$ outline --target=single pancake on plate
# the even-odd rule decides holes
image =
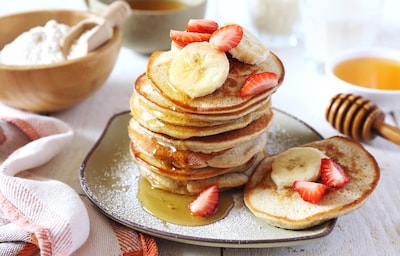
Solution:
[[[250,177],[245,187],[244,194],[244,201],[249,210],[256,216],[261,219],[274,226],[286,229],[296,230],[308,228],[322,223],[326,221],[349,213],[361,207],[377,186],[380,176],[380,170],[376,161],[372,155],[359,143],[346,137],[339,136],[335,136],[330,138],[305,144],[304,147],[311,147],[319,150],[335,162],[342,166],[344,170],[351,179],[343,188],[328,188],[321,200],[316,203],[311,203],[302,199],[299,194],[291,187],[278,187],[271,178],[272,166],[279,154],[267,157],[263,159]]]

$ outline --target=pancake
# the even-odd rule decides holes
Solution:
[[[241,173],[228,173],[220,176],[216,176],[208,179],[187,181],[177,181],[165,176],[160,175],[149,170],[145,166],[140,166],[139,168],[141,176],[148,180],[153,188],[162,189],[168,191],[172,193],[181,194],[186,194],[193,195],[199,193],[206,188],[210,186],[215,184],[221,189],[227,189],[242,186],[248,181],[248,175]]]
[[[328,220],[351,212],[362,206],[377,186],[380,175],[380,171],[377,163],[373,156],[359,143],[346,137],[337,136],[326,139],[309,143],[303,146],[316,148],[320,150],[333,160],[342,166],[346,172],[350,177],[350,182],[340,189],[328,189],[320,202],[314,204],[306,202],[291,188],[284,188],[278,189],[271,178],[271,166],[276,156],[270,156],[261,161],[261,162],[251,176],[245,187],[244,194],[244,201],[249,210],[256,216],[270,224],[281,228],[297,230],[312,227]]]
[[[145,154],[139,150],[133,142],[131,142],[131,152],[138,164],[142,166],[146,166],[150,170],[159,174],[170,177],[176,180],[194,180],[205,179],[231,172],[244,172],[254,165],[254,164],[257,159],[257,154],[251,157],[251,159],[244,163],[244,164],[228,168],[217,168],[213,167],[195,168],[171,168],[171,166],[166,165],[158,159],[150,155]]]
[[[144,107],[159,119],[173,124],[185,126],[211,126],[226,123],[248,114],[266,104],[270,104],[270,97],[267,98],[253,104],[241,110],[228,113],[207,113],[185,112],[185,110],[174,104],[161,95],[159,91],[154,86],[145,74],[143,74],[135,81],[135,90],[131,98],[130,103],[131,109],[138,104]]]
[[[188,125],[184,126],[180,125],[176,125],[164,120],[159,119],[158,116],[162,116],[162,114],[155,113],[150,111],[145,107],[137,102],[134,97],[131,109],[131,114],[141,125],[154,132],[161,133],[179,139],[187,139],[193,137],[201,137],[214,135],[242,128],[264,115],[268,114],[271,111],[269,102],[267,102],[257,109],[244,116],[235,119],[228,122],[220,123],[210,126],[199,126]]]
[[[139,165],[139,168],[141,176],[148,180],[152,187],[168,191],[172,193],[183,194],[190,194],[192,195],[197,194],[206,188],[212,185],[217,185],[221,190],[234,188],[236,187],[243,186],[248,181],[249,175],[253,172],[255,167],[265,155],[263,152],[260,152],[255,160],[253,165],[246,170],[242,172],[230,172],[215,176],[210,178],[195,180],[177,180],[167,176],[161,175],[148,169],[145,165]]]
[[[146,134],[140,133],[140,130],[131,130],[130,135],[133,138],[131,143],[133,143],[138,153],[144,154],[152,157],[163,163],[164,166],[167,166],[172,169],[175,168],[202,168],[206,167],[225,168],[230,168],[241,165],[248,161],[254,155],[258,152],[264,149],[267,139],[267,133],[263,133],[254,139],[248,141],[233,148],[218,152],[215,152],[208,154],[186,150],[178,150],[175,148],[169,147],[159,143],[154,137],[149,136]]]
[[[250,160],[251,156],[263,151],[265,147],[267,140],[267,136],[268,138],[266,131],[254,139],[244,143],[231,149],[220,155],[217,155],[206,162],[208,166],[218,167],[222,168],[223,167],[228,167],[237,166],[243,164],[247,161]]]
[[[174,53],[170,51],[164,52],[158,51],[153,53],[150,57],[147,68],[147,75],[155,86],[165,98],[172,102],[180,108],[184,109],[188,112],[205,113],[228,113],[238,111],[246,108],[255,103],[267,98],[278,89],[283,81],[284,75],[284,69],[283,65],[277,56],[270,52],[267,60],[257,65],[246,64],[233,58],[229,58],[230,66],[228,77],[223,85],[219,89],[208,95],[196,98],[191,98],[185,94],[176,90],[169,82],[168,74],[169,64]],[[247,76],[256,73],[265,72],[263,71],[275,72],[278,76],[278,85],[269,91],[244,98],[240,96],[240,91],[243,83]]]
[[[202,137],[193,137],[185,140],[179,139],[160,133],[153,132],[143,127],[134,117],[129,120],[128,133],[132,141],[135,141],[134,131],[140,131],[141,134],[146,134],[154,139],[159,143],[167,147],[170,147],[177,150],[187,150],[195,152],[200,152],[208,154],[215,152],[219,152],[233,148],[248,141],[253,140],[266,131],[268,128],[273,116],[272,110],[267,114],[262,116],[245,127],[243,128],[210,136]]]

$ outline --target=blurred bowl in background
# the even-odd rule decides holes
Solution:
[[[101,87],[110,74],[114,66],[120,50],[122,39],[122,34],[119,28],[115,27],[112,38],[100,47],[84,56],[76,59],[64,61],[58,63],[45,65],[31,65],[21,66],[0,64],[0,101],[12,107],[28,111],[37,112],[51,112],[63,110],[71,107],[81,102],[86,99]],[[45,10],[21,13],[0,17],[0,50],[7,44],[11,42],[22,33],[38,26],[44,26],[46,22],[52,19],[56,21],[70,26],[74,25],[83,19],[94,15],[93,13],[81,11],[69,10]]]
[[[329,89],[332,93],[351,93],[362,96],[374,102],[384,111],[400,110],[400,50],[385,48],[367,48],[363,49],[354,49],[343,52],[331,58],[325,65],[325,71],[328,79]]]
[[[123,45],[141,54],[149,54],[157,50],[168,50],[171,46],[171,40],[169,36],[170,29],[184,30],[189,19],[195,19],[204,18],[206,8],[207,0],[127,0],[133,10],[130,16],[121,26],[123,34]],[[86,0],[89,9],[95,13],[102,13],[113,0]]]

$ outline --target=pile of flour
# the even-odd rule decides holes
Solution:
[[[8,65],[35,65],[50,64],[81,57],[87,54],[86,40],[90,33],[88,31],[82,34],[71,47],[71,50],[68,56],[64,57],[61,49],[60,42],[61,38],[69,31],[70,26],[59,23],[54,20],[50,20],[43,26],[37,26],[21,34],[13,41],[5,46],[0,52],[0,63]]]

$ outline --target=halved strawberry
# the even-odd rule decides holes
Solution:
[[[189,205],[190,210],[192,214],[196,216],[200,216],[204,217],[212,214],[216,211],[218,203],[219,195],[218,196],[219,189],[217,185],[212,185],[201,192],[197,196]]]
[[[244,82],[240,92],[240,96],[243,97],[255,95],[262,92],[266,91],[274,87],[278,84],[278,78],[276,74],[271,72],[261,72],[263,73],[258,73],[248,76]]]
[[[326,190],[327,186],[324,184],[315,182],[305,181],[294,181],[293,186],[294,190],[298,192],[303,200],[304,200],[311,203],[316,203],[321,200]]]
[[[191,32],[203,33],[207,33],[211,34],[212,33],[218,29],[218,24],[216,21],[207,19],[190,19],[186,26],[186,31]]]
[[[174,42],[183,47],[190,43],[195,42],[209,41],[211,34],[207,33],[203,33],[191,32],[174,30],[170,30],[170,37]]]
[[[211,34],[210,43],[214,48],[215,49],[222,52],[227,52],[233,48],[235,48],[240,42],[243,36],[243,28],[240,26],[236,24],[230,24],[221,27]]]
[[[330,187],[340,188],[347,184],[350,180],[350,178],[341,166],[332,160],[328,158],[322,158],[321,161],[320,173],[322,182],[326,185]]]

